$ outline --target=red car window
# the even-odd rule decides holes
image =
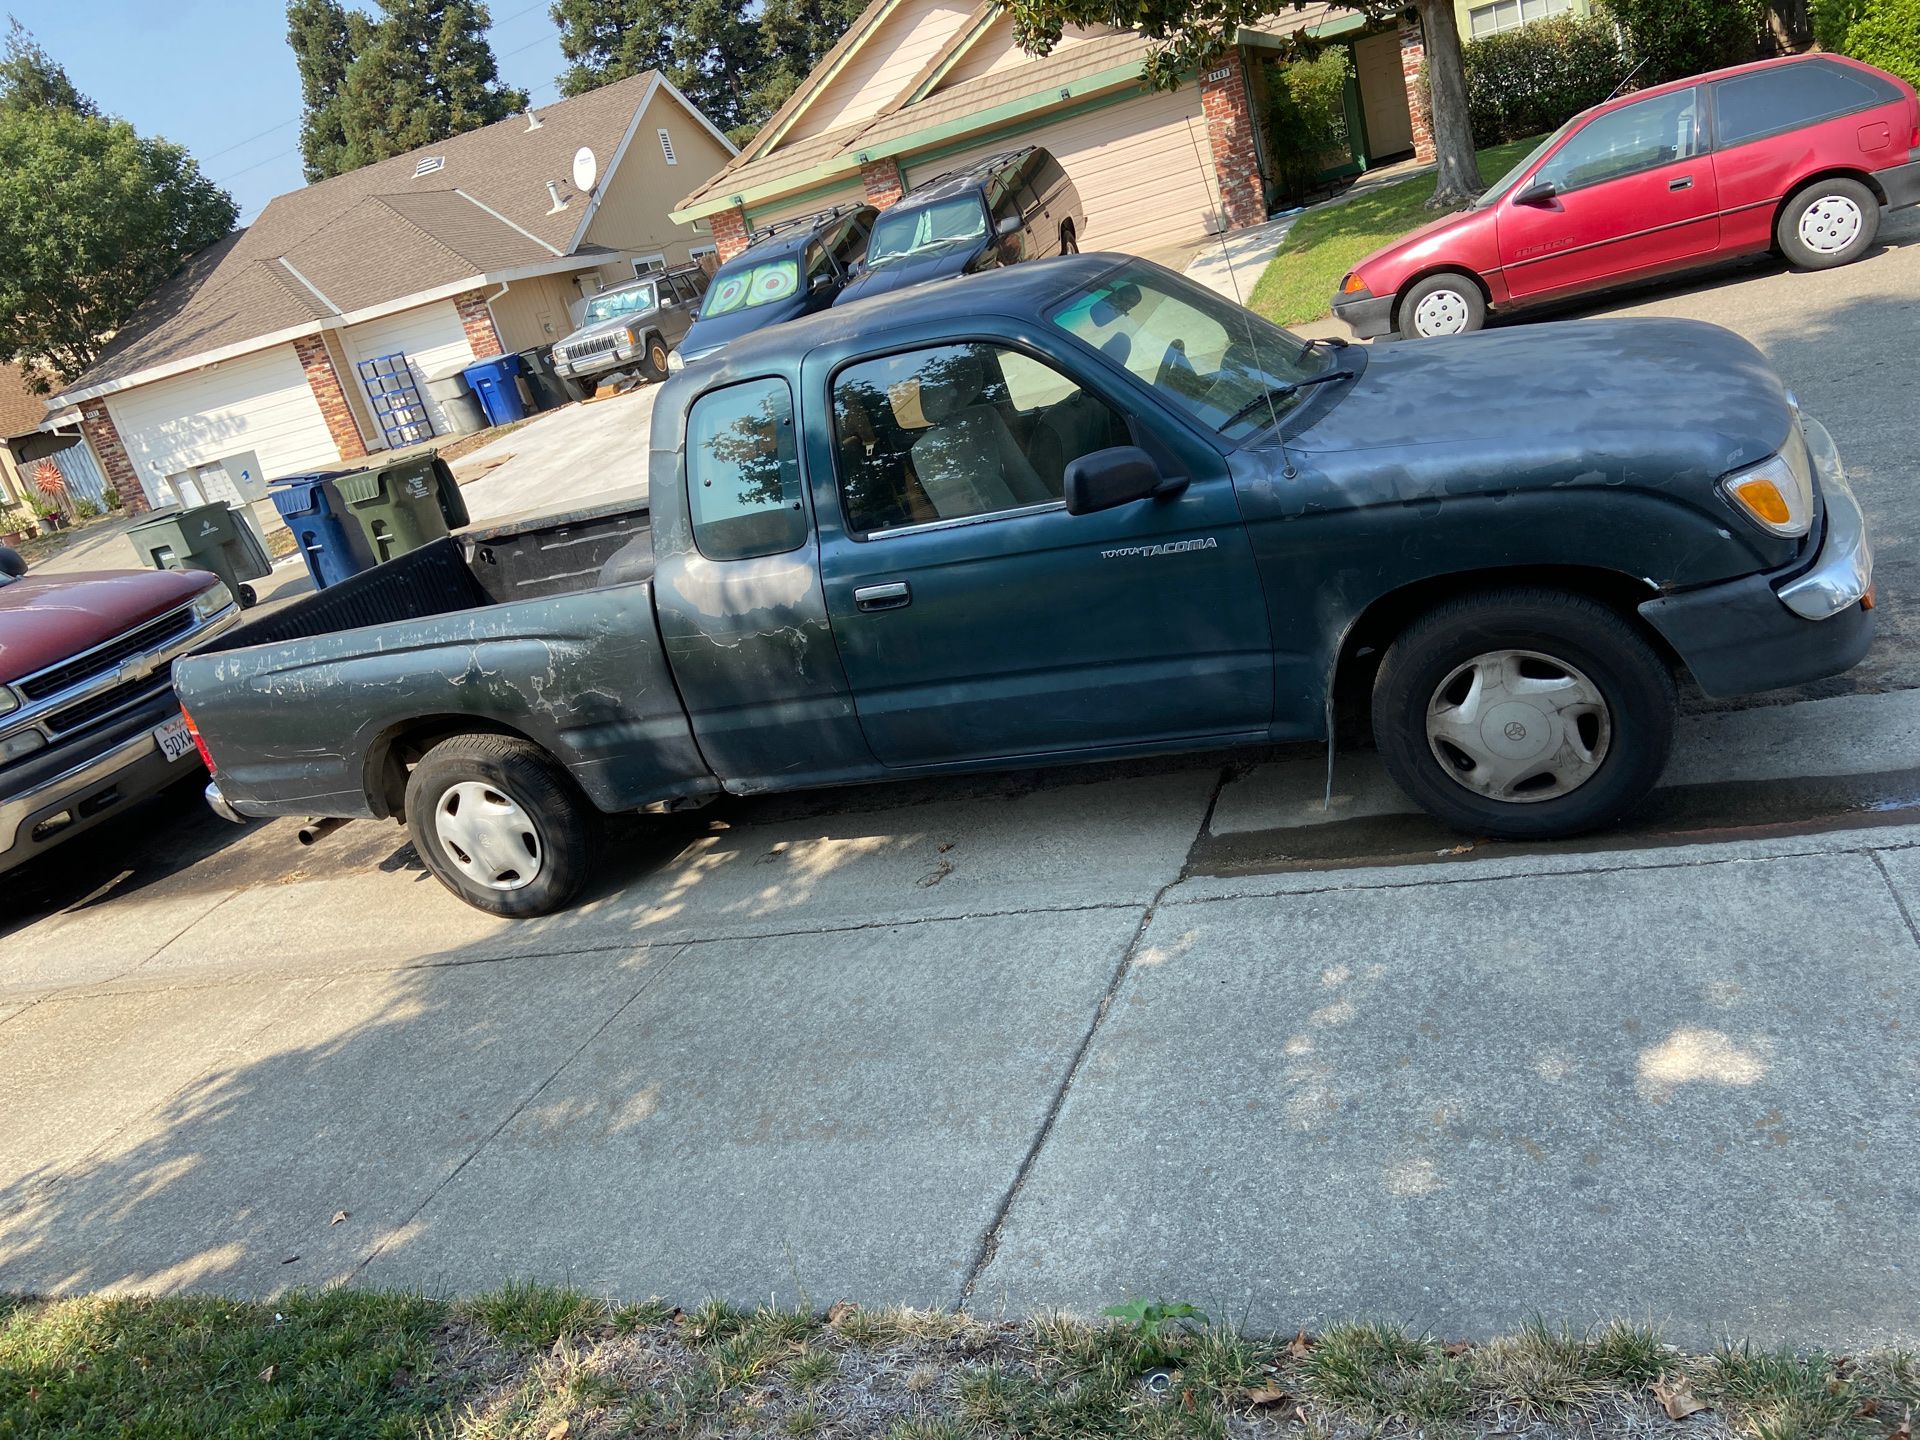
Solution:
[[[1563,194],[1698,154],[1698,91],[1689,89],[1644,100],[1598,116],[1575,135],[1537,172],[1537,179],[1549,181]]]
[[[1716,141],[1722,148],[1820,122],[1832,117],[1901,99],[1898,89],[1867,72],[1829,62],[1815,60],[1765,69],[1714,83]]]

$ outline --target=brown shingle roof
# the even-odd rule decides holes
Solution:
[[[531,130],[522,114],[273,199],[251,225],[191,258],[181,272],[145,304],[73,390],[127,377],[149,367],[319,320],[331,314],[280,262],[283,255],[340,310],[350,311],[405,298],[470,275],[553,259],[553,250],[567,252],[587,205],[571,184],[572,157],[583,145],[594,149],[604,175],[655,75],[647,72],[537,110],[541,127]],[[552,215],[547,181],[557,181],[568,208]],[[416,179],[414,169],[427,155],[443,158],[444,165]]]
[[[30,433],[38,428],[48,415],[42,396],[32,394],[22,371],[17,365],[0,365],[0,438],[9,438]]]

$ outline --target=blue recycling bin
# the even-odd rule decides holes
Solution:
[[[269,496],[294,535],[299,553],[316,587],[322,589],[372,567],[377,562],[357,521],[338,507],[335,493],[327,483],[345,472],[320,472],[276,479],[269,484]]]
[[[477,362],[463,372],[493,426],[525,419],[527,412],[518,381],[522,362],[517,354],[508,353]]]

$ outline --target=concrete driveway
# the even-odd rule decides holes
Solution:
[[[543,415],[454,463],[471,516],[477,523],[531,510],[558,510],[613,493],[645,495],[648,437],[657,385],[646,384],[622,395],[571,405]]]

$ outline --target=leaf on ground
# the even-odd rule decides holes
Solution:
[[[570,1419],[560,1419],[546,1433],[545,1440],[565,1440],[571,1430]]]
[[[1904,1413],[1900,1427],[1890,1433],[1887,1440],[1912,1440],[1912,1412],[1909,1408]]]
[[[258,1380],[263,1384],[272,1384],[277,1374],[277,1364],[270,1364],[258,1373]]]
[[[1305,1356],[1312,1350],[1314,1342],[1302,1328],[1285,1348],[1284,1354],[1293,1358],[1300,1358]]]
[[[1671,1376],[1664,1374],[1651,1385],[1651,1392],[1662,1405],[1670,1419],[1677,1421],[1699,1412],[1711,1408],[1693,1394],[1688,1380],[1683,1376]]]
[[[1877,1414],[1879,1409],[1879,1401],[1871,1396],[1862,1401],[1855,1412],[1855,1418],[1870,1418]]]
[[[1472,1348],[1471,1342],[1463,1340],[1457,1340],[1446,1343],[1443,1347],[1443,1354],[1448,1358],[1459,1358],[1464,1355]]]
[[[332,1216],[329,1222],[330,1225],[337,1225],[347,1220],[350,1216],[350,1212],[344,1209],[338,1209]]]
[[[859,1307],[855,1302],[843,1300],[837,1302],[827,1310],[826,1322],[829,1326],[837,1328],[846,1320],[858,1312]]]

